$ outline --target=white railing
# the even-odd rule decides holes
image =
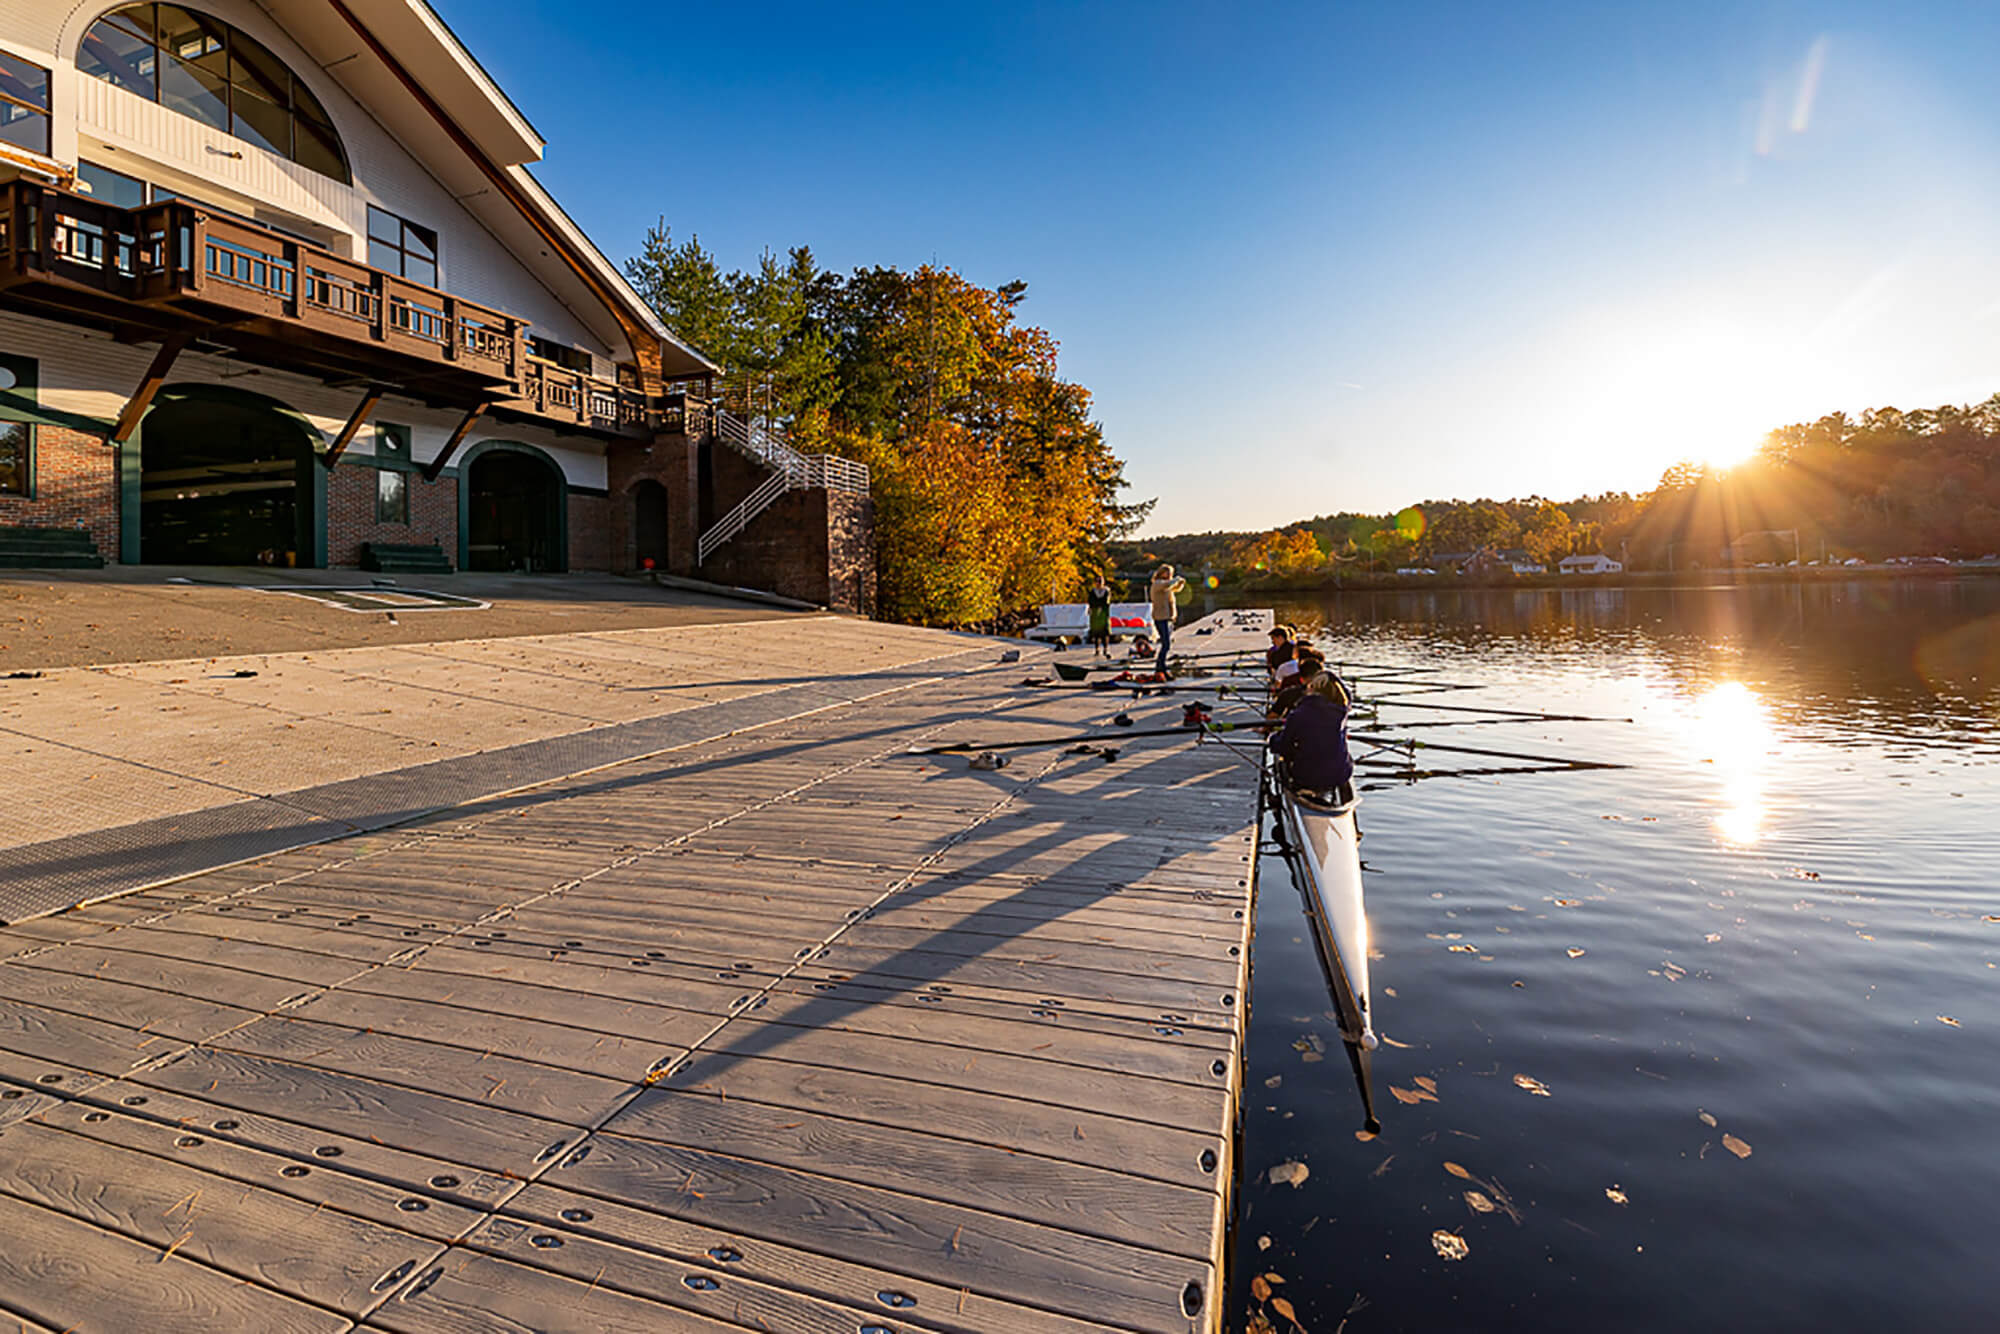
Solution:
[[[805,455],[794,449],[781,433],[765,425],[746,421],[719,407],[714,412],[715,432],[719,440],[772,470],[768,477],[697,540],[697,563],[704,563],[717,549],[743,531],[756,518],[790,490],[812,487],[866,495],[870,486],[869,468],[859,462],[828,454]]]

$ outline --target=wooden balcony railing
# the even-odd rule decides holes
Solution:
[[[343,257],[250,221],[179,199],[127,211],[86,196],[16,180],[0,185],[0,286],[44,279],[154,309],[208,314],[217,325],[266,327],[278,340],[315,339],[362,363],[382,352],[455,371],[468,397],[484,397],[496,406],[614,433],[640,435],[655,429],[654,403],[636,391],[530,357],[526,350],[527,321]]]

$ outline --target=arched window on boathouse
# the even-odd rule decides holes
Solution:
[[[353,183],[346,153],[329,115],[312,91],[267,47],[225,22],[180,5],[147,3],[125,6],[102,17],[87,30],[77,57],[77,69],[343,183]]]

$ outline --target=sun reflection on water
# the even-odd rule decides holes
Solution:
[[[1714,764],[1720,783],[1721,811],[1714,822],[1724,838],[1733,843],[1748,845],[1757,841],[1767,814],[1764,796],[1765,768],[1776,738],[1761,700],[1747,685],[1732,681],[1717,685],[1696,699],[1693,722],[1697,759]]]

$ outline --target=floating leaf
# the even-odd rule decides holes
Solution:
[[[1412,1049],[1410,1044],[1404,1043],[1390,1037],[1385,1033],[1378,1033],[1381,1042],[1391,1047],[1399,1049]]]
[[[1580,906],[1582,900],[1571,898],[1558,898],[1551,901],[1554,906],[1567,908],[1568,907]]]
[[[1455,1261],[1464,1259],[1469,1253],[1469,1246],[1463,1238],[1453,1233],[1440,1230],[1432,1234],[1433,1244],[1438,1254],[1446,1260]]]
[[[1990,923],[2000,923],[2000,914],[1988,914],[1983,917],[1984,921]]]
[[[1455,1162],[1447,1161],[1442,1164],[1444,1170],[1451,1175],[1463,1179],[1470,1180],[1474,1179],[1469,1171]]]
[[[1418,1076],[1413,1079],[1414,1084],[1426,1091],[1435,1094],[1437,1090],[1436,1082],[1428,1077]]]
[[[1371,1132],[1365,1129],[1358,1129],[1353,1133],[1358,1142],[1366,1143],[1375,1140],[1379,1135],[1375,1132]]]
[[[1296,1189],[1309,1177],[1309,1169],[1303,1162],[1289,1161],[1269,1169],[1268,1178],[1271,1184],[1290,1184]]]
[[[1583,948],[1571,947],[1566,950],[1566,956],[1572,959],[1583,957],[1586,952]]]
[[[1513,1078],[1513,1083],[1518,1087],[1536,1096],[1552,1096],[1551,1092],[1547,1086],[1540,1081],[1524,1074],[1516,1074]]]
[[[1291,1304],[1287,1299],[1280,1297],[1273,1297],[1270,1302],[1272,1309],[1297,1328],[1302,1330],[1303,1326],[1299,1324]]]
[[[1390,1092],[1401,1103],[1408,1105],[1414,1105],[1429,1100],[1434,1100],[1421,1091],[1403,1089],[1397,1086],[1391,1085]]]
[[[1938,1021],[1952,1027],[1957,1027],[1961,1026],[1959,1020],[1953,1017],[1945,1015],[1937,1015]]]
[[[1703,1110],[1698,1112],[1699,1119],[1706,1125],[1712,1128],[1718,1125],[1716,1118],[1713,1115]]]
[[[1476,1190],[1468,1190],[1463,1193],[1464,1202],[1475,1212],[1482,1214],[1496,1212],[1498,1208],[1494,1201],[1484,1194]]]
[[[1257,1246],[1260,1251],[1268,1250],[1272,1244],[1271,1238],[1267,1235],[1260,1235],[1257,1239]]]
[[[1276,1088],[1280,1086],[1282,1082],[1282,1075],[1272,1075],[1263,1082],[1266,1088]]]
[[[1751,1156],[1753,1151],[1751,1145],[1739,1138],[1731,1134],[1725,1133],[1722,1138],[1723,1146],[1730,1152],[1741,1159]]]
[[[1253,1276],[1250,1282],[1250,1292],[1254,1300],[1261,1302],[1268,1301],[1272,1294],[1269,1284],[1260,1276]]]
[[[1321,1053],[1314,1051],[1308,1051],[1301,1054],[1301,1059],[1302,1063],[1318,1063],[1324,1059]]]
[[[1371,1179],[1378,1178],[1385,1174],[1389,1169],[1396,1155],[1391,1154],[1382,1161],[1370,1174]]]
[[[1447,947],[1450,952],[1463,953],[1477,953],[1476,947],[1468,944],[1459,943],[1461,944],[1452,944]]]
[[[1617,1186],[1606,1188],[1605,1194],[1607,1199],[1612,1203],[1622,1206],[1629,1204],[1628,1196]]]
[[[1262,1276],[1266,1282],[1275,1287],[1283,1285],[1286,1282],[1282,1276],[1273,1271],[1268,1271]]]
[[[1704,940],[1708,943],[1719,943],[1723,938],[1721,934],[1716,932],[1709,932],[1704,936]]]

